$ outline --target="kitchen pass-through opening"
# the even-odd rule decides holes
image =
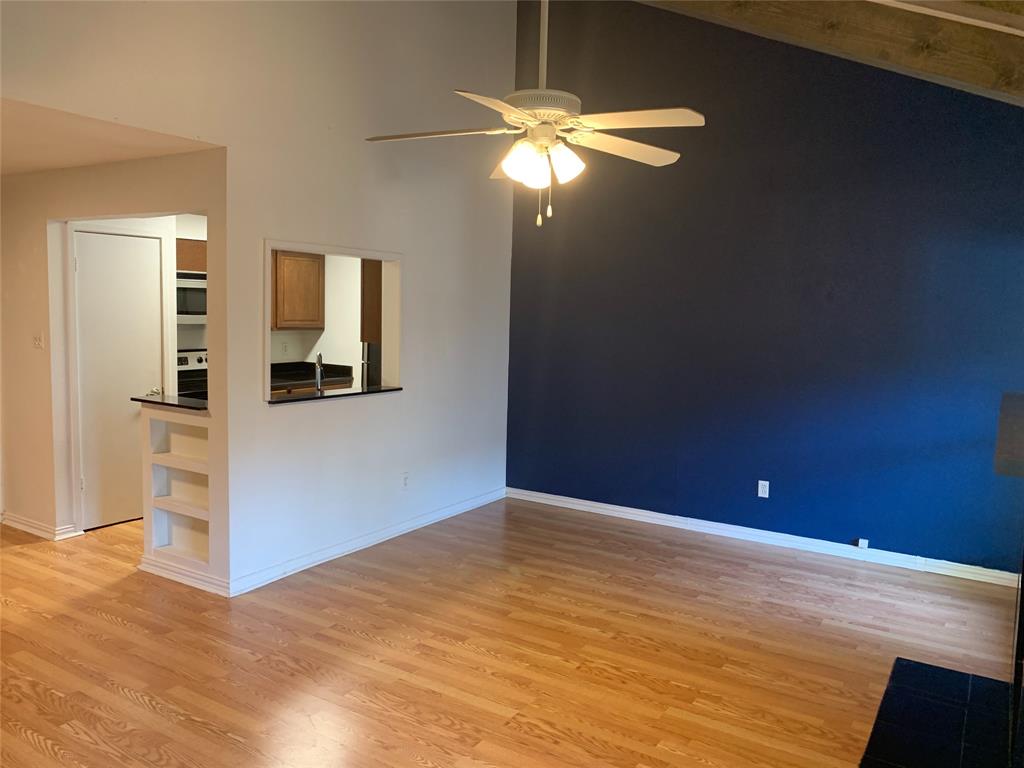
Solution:
[[[401,389],[399,372],[400,332],[400,262],[397,255],[353,249],[268,242],[266,252],[266,282],[265,315],[267,365],[265,385],[266,400],[271,404],[334,399],[347,396],[397,391]]]

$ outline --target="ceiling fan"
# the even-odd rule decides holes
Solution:
[[[670,165],[680,157],[680,153],[601,132],[605,130],[676,127],[699,127],[705,124],[704,115],[687,108],[673,108],[586,114],[581,114],[581,99],[572,93],[547,88],[548,0],[540,0],[539,88],[515,91],[503,100],[460,90],[455,93],[500,113],[506,125],[488,129],[465,129],[376,136],[366,139],[373,142],[474,135],[526,135],[516,141],[491,174],[494,179],[508,178],[538,191],[537,227],[542,225],[541,196],[543,189],[548,189],[547,217],[553,214],[551,202],[552,170],[559,184],[566,184],[584,171],[585,163],[569,145],[592,149],[654,166]]]

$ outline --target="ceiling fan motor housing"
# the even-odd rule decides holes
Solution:
[[[564,91],[548,89],[529,89],[516,91],[506,97],[504,101],[517,108],[531,113],[539,120],[555,122],[568,115],[579,115],[581,110],[581,100],[576,95]],[[510,120],[507,116],[505,121],[515,124],[515,117]]]

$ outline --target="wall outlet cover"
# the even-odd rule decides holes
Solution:
[[[855,541],[857,547],[865,549],[869,547],[869,540],[865,538],[857,538]]]
[[[763,480],[759,480],[757,487],[757,494],[759,498],[769,498],[769,481]]]

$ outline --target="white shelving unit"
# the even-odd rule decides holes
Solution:
[[[144,553],[139,569],[211,591],[226,594],[226,583],[211,571],[211,529],[209,451],[209,416],[207,411],[189,411],[168,407],[143,405],[142,411],[143,488],[144,494]]]

